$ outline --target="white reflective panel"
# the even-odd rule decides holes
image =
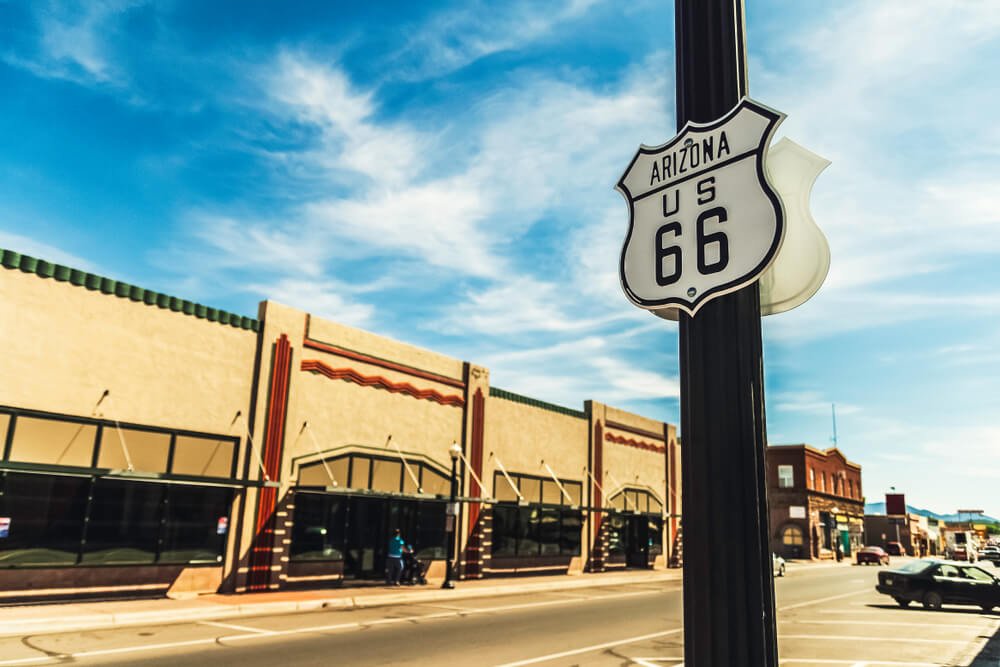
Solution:
[[[813,185],[821,172],[829,165],[829,161],[786,138],[782,138],[768,153],[766,164],[769,179],[783,201],[786,218],[785,238],[774,262],[760,277],[761,315],[769,315],[784,312],[799,306],[813,296],[824,282],[829,270],[831,258],[828,242],[811,215],[809,201]]]

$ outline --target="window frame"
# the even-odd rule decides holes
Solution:
[[[791,489],[795,488],[795,484],[794,465],[790,464],[777,464],[777,472],[778,488],[787,489]]]
[[[212,481],[223,480],[236,481],[239,461],[245,458],[247,443],[239,436],[215,434],[185,429],[159,427],[148,425],[71,415],[0,405],[0,413],[9,417],[0,460],[0,467],[14,471],[44,471],[56,474],[64,472],[69,473],[87,472],[97,475],[103,475],[115,469],[98,467],[102,442],[107,430],[111,437],[117,437],[113,429],[131,430],[170,436],[164,472],[147,472],[166,481]],[[14,439],[17,429],[17,422],[20,417],[25,418],[86,425],[96,427],[96,434],[92,446],[89,466],[67,465],[11,460]],[[233,443],[228,477],[177,474],[172,471],[177,436]]]

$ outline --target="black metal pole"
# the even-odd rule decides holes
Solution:
[[[452,589],[456,587],[453,580],[454,572],[455,540],[457,526],[458,514],[456,510],[457,480],[457,457],[453,456],[452,460],[450,494],[450,501],[447,512],[448,542],[448,554],[446,572],[446,577],[442,585],[442,589]]]
[[[778,662],[764,466],[765,427],[759,291],[756,284],[706,303],[695,317],[680,315],[681,424],[684,449],[682,476],[684,549],[684,612],[685,666],[690,667],[775,667]],[[743,0],[675,0],[677,130],[688,121],[709,122],[727,113],[747,92]]]

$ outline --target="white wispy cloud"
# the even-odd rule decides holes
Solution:
[[[50,262],[60,264],[81,270],[100,273],[99,268],[91,262],[59,247],[22,235],[0,230],[0,247]]]
[[[395,76],[406,80],[417,80],[445,75],[495,53],[515,50],[551,34],[556,27],[585,15],[599,0],[567,0],[547,3],[543,9],[536,3],[519,1],[502,3],[488,3],[477,0],[452,7],[434,15],[422,25],[406,31],[409,38],[399,51],[388,59]]]
[[[9,64],[25,69],[40,77],[66,80],[85,85],[104,85],[119,86],[127,83],[128,75],[125,69],[112,55],[111,46],[120,32],[120,21],[130,9],[146,4],[145,0],[95,0],[85,3],[33,2],[37,31],[34,54],[8,52],[2,59]]]

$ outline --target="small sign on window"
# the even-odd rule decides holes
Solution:
[[[226,535],[228,528],[228,517],[219,517],[217,523],[217,531],[216,531],[218,535]]]
[[[0,538],[5,538],[9,537],[9,533],[11,522],[11,517],[0,517]]]

